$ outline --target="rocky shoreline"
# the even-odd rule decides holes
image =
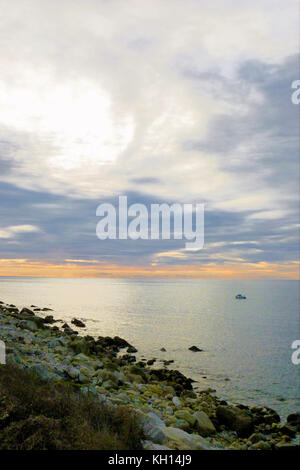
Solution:
[[[44,380],[52,382],[70,382],[83,393],[91,393],[105,403],[115,406],[124,405],[134,410],[139,418],[144,431],[145,439],[143,443],[144,449],[162,450],[167,449],[192,450],[228,449],[247,450],[273,450],[300,449],[300,413],[294,413],[288,416],[286,423],[280,423],[280,417],[274,410],[264,407],[230,404],[216,397],[212,390],[197,391],[193,390],[193,380],[186,377],[178,371],[165,367],[159,369],[151,367],[153,361],[137,361],[135,355],[136,349],[122,338],[84,336],[80,334],[85,326],[80,319],[73,319],[72,327],[49,314],[50,309],[33,306],[20,309],[15,306],[0,302],[0,339],[5,343],[6,353],[6,362],[36,371]]]

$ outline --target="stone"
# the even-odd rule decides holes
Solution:
[[[232,430],[236,431],[239,437],[249,437],[253,433],[254,427],[252,418],[250,414],[245,410],[241,409],[237,407],[219,405],[216,410],[216,415],[219,423],[224,425],[228,428]]]
[[[296,430],[293,426],[289,424],[285,424],[279,428],[281,433],[290,437],[293,438],[296,436]]]
[[[248,442],[251,444],[255,444],[259,442],[260,441],[264,441],[265,439],[265,437],[260,433],[254,433],[249,437]]]
[[[173,426],[177,428],[181,429],[187,432],[191,430],[191,425],[185,420],[181,418],[178,418],[174,423],[174,420],[171,420],[172,424],[170,425]]]
[[[196,421],[196,419],[189,411],[185,410],[179,410],[175,412],[175,416],[180,419],[184,420],[192,427],[195,425]]]
[[[144,434],[146,438],[157,444],[163,444],[165,437],[165,436],[161,428],[155,426],[149,425],[148,426],[144,426],[143,431],[144,429]]]
[[[17,326],[22,329],[27,329],[31,331],[34,331],[38,329],[36,323],[30,320],[22,320],[17,323]]]
[[[280,421],[280,417],[276,411],[270,408],[266,407],[260,407],[256,406],[249,409],[251,410],[253,417],[253,421],[255,426],[262,424],[266,424],[271,425],[274,423],[279,423]]]
[[[136,349],[131,345],[124,339],[119,337],[120,336],[115,336],[112,340],[114,345],[121,349],[126,347],[130,347]]]
[[[135,413],[142,427],[145,438],[157,444],[162,444],[164,440],[164,434],[161,429],[165,427],[165,423],[154,413],[151,412],[147,414],[143,413],[141,410],[137,409]]]
[[[161,429],[164,435],[164,439],[163,443],[167,445],[167,442],[171,442],[176,443],[179,449],[202,450],[208,450],[214,447],[204,438],[200,436],[193,434],[189,434],[181,429],[172,427],[162,427]]]
[[[134,353],[138,352],[136,348],[132,346],[129,346],[127,349],[127,353],[131,354]]]
[[[271,444],[265,441],[262,440],[258,442],[253,444],[249,449],[252,450],[272,450],[272,448]]]
[[[44,318],[44,323],[48,324],[46,323],[52,324],[50,323],[55,323],[54,317],[51,315],[49,315]]]
[[[212,422],[208,416],[204,411],[197,411],[193,414],[193,418],[194,416],[196,422],[195,425],[200,435],[204,436],[209,436],[215,433],[216,431],[214,424]]]
[[[65,372],[66,372],[67,376],[73,379],[78,379],[80,372],[78,368],[72,367],[68,367]]]
[[[181,406],[181,400],[176,396],[175,395],[172,399],[172,403],[177,407]]]
[[[200,352],[204,351],[196,346],[192,346],[188,348],[190,351],[195,352]]]
[[[296,427],[299,432],[300,430],[300,413],[293,413],[289,415],[288,414],[287,420],[287,424],[291,425]]]
[[[152,359],[151,359],[147,361],[147,365],[151,366],[152,365],[156,362],[156,359],[154,358]]]
[[[27,308],[22,308],[21,312],[20,310],[20,315],[29,315],[33,316],[35,315],[33,311]]]
[[[163,445],[157,444],[154,443],[154,442],[147,440],[146,439],[143,443],[143,449],[146,450],[152,450],[156,451],[167,450],[172,450],[168,447]]]
[[[81,320],[75,318],[70,322],[73,324],[78,327],[83,328],[86,326]]]
[[[136,357],[134,356],[129,355],[131,354],[126,354],[122,356],[121,355],[121,359],[126,362],[131,363],[137,362],[136,361]]]
[[[148,417],[149,422],[157,426],[165,426],[165,425],[164,421],[159,418],[154,412],[148,412],[145,419],[147,419]]]
[[[298,453],[300,449],[300,445],[296,443],[290,442],[286,442],[282,441],[278,443],[276,443],[275,448],[278,450],[287,451],[285,450],[292,451],[298,451]]]

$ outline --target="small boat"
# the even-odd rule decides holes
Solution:
[[[246,296],[245,296],[241,294],[238,294],[234,297],[237,299],[246,299]]]

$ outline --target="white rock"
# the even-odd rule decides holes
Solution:
[[[160,427],[160,430],[164,433],[164,438],[163,443],[170,441],[174,442],[179,448],[194,450],[209,450],[214,448],[206,439],[198,435],[194,434],[190,434],[178,428],[168,427]]]
[[[178,407],[181,405],[181,400],[176,396],[175,395],[172,399],[173,404]]]

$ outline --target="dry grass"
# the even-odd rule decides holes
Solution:
[[[130,410],[124,407],[111,407],[101,404],[94,396],[78,393],[68,384],[51,384],[43,382],[35,373],[20,369],[12,365],[0,365],[0,450],[36,450],[40,449],[71,450],[132,450],[141,448],[142,432],[136,418]]]

